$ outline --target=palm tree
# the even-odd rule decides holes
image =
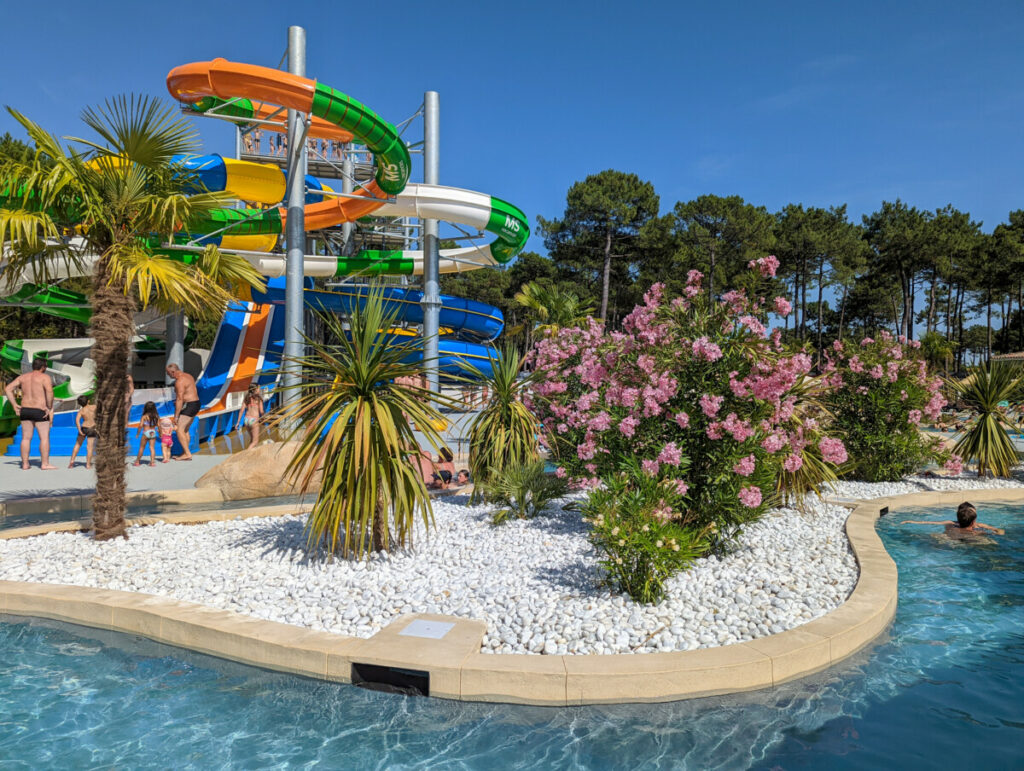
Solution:
[[[511,469],[537,461],[539,457],[539,435],[545,431],[540,420],[525,403],[524,396],[538,380],[537,372],[522,376],[523,359],[515,349],[507,347],[499,356],[490,356],[490,374],[486,374],[471,364],[461,363],[469,376],[485,384],[490,394],[490,400],[474,418],[470,426],[469,445],[469,464],[475,487],[473,497],[477,501],[493,478]]]
[[[308,491],[318,471],[323,473],[319,495],[307,522],[308,550],[325,549],[328,556],[358,557],[411,544],[417,512],[426,527],[432,524],[432,508],[421,469],[422,455],[411,423],[415,423],[436,452],[445,444],[436,427],[445,423],[435,404],[450,401],[414,385],[425,374],[416,349],[388,331],[396,323],[396,312],[385,313],[382,288],[372,287],[362,307],[355,306],[346,326],[328,313],[321,316],[330,344],[307,341],[312,353],[298,360],[304,371],[295,400],[278,418],[291,437],[298,437],[299,446],[289,465],[289,473]]]
[[[18,111],[8,108],[35,144],[35,153],[27,159],[8,158],[0,164],[0,243],[5,261],[1,272],[8,282],[29,274],[38,283],[49,283],[62,263],[84,273],[93,274],[92,354],[97,366],[96,399],[97,408],[96,493],[93,505],[94,538],[102,540],[126,535],[124,516],[127,402],[126,395],[136,306],[181,310],[198,317],[218,316],[232,296],[217,283],[223,278],[230,285],[263,286],[261,277],[242,257],[223,255],[210,247],[196,264],[159,250],[189,219],[224,205],[225,193],[186,194],[196,189],[196,181],[172,164],[172,156],[196,151],[199,145],[197,132],[174,109],[148,97],[121,96],[82,113],[83,122],[99,136],[96,141],[72,138],[68,147]]]
[[[554,285],[534,281],[523,284],[520,291],[514,297],[517,303],[533,311],[537,320],[533,328],[543,336],[547,336],[557,333],[559,329],[578,326],[594,313],[594,307],[592,303],[581,300],[576,294]]]
[[[1017,463],[1017,454],[1009,432],[1021,433],[1021,428],[1011,418],[1001,403],[1015,399],[1024,385],[1024,380],[1015,366],[998,363],[971,369],[968,376],[961,380],[946,380],[947,385],[957,401],[965,403],[976,415],[970,419],[965,433],[956,443],[953,451],[966,462],[976,461],[978,475],[982,476],[990,471],[996,476],[1009,477],[1013,466]]]

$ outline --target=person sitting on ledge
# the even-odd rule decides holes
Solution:
[[[977,521],[977,511],[974,505],[968,502],[962,502],[957,510],[957,521],[926,521],[904,520],[899,524],[914,524],[941,525],[945,527],[945,532],[949,537],[960,538],[970,535],[979,534],[984,530],[999,535],[1005,534],[1004,530]]]

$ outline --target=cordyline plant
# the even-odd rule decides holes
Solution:
[[[395,313],[386,313],[381,287],[374,287],[365,297],[365,302],[354,307],[346,328],[338,318],[324,313],[322,320],[333,344],[307,342],[313,353],[296,361],[304,369],[298,397],[278,418],[279,424],[301,443],[287,470],[306,492],[311,487],[318,469],[323,473],[318,496],[307,523],[308,550],[324,550],[328,556],[361,557],[411,544],[417,518],[427,527],[433,525],[432,508],[420,464],[421,452],[411,423],[415,423],[437,453],[444,443],[435,426],[445,422],[435,405],[446,400],[412,384],[425,373],[416,348],[387,332],[395,324]]]
[[[931,460],[945,460],[947,468],[959,472],[959,458],[941,452],[938,441],[925,436],[920,430],[923,419],[937,420],[946,401],[941,392],[943,380],[928,375],[926,363],[919,354],[920,342],[895,337],[882,330],[877,340],[866,337],[858,344],[836,341],[826,353],[825,378],[829,387],[823,400],[833,417],[833,427],[842,434],[852,460],[843,470],[847,476],[874,482],[898,480],[907,474],[920,469]]]
[[[1010,416],[1002,404],[1015,399],[1024,384],[1019,367],[1000,363],[991,363],[987,366],[972,369],[967,377],[961,380],[947,380],[947,385],[957,400],[965,403],[975,414],[970,420],[965,431],[954,447],[954,452],[967,463],[976,462],[978,476],[983,476],[990,472],[998,477],[1009,477],[1018,457],[1009,432],[1021,433],[1022,429]]]
[[[539,419],[527,404],[525,397],[538,378],[536,374],[523,375],[522,371],[523,359],[515,349],[508,347],[498,356],[490,355],[490,375],[467,363],[459,362],[463,369],[475,380],[485,385],[490,395],[489,400],[474,418],[469,428],[469,466],[475,484],[473,501],[485,496],[490,481],[510,470],[534,463],[539,459],[539,435],[543,430]]]
[[[702,273],[690,270],[683,296],[668,301],[657,283],[623,323],[624,332],[605,334],[595,321],[582,328],[565,330],[538,345],[532,354],[539,381],[534,391],[545,400],[534,405],[558,440],[559,472],[586,489],[609,483],[627,457],[638,457],[642,473],[674,487],[677,494],[669,520],[711,534],[712,544],[721,544],[736,535],[742,525],[759,517],[774,498],[777,477],[783,469],[791,473],[803,467],[806,448],[813,443],[826,470],[846,460],[844,444],[815,425],[793,428],[791,422],[799,399],[793,388],[811,370],[810,356],[784,351],[778,330],[769,335],[764,323],[769,309],[784,315],[791,309],[783,297],[771,303],[742,291],[729,291],[718,301],[702,289]],[[773,277],[779,261],[772,256],[750,262],[753,288]]]

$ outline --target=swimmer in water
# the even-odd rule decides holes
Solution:
[[[914,524],[941,525],[945,527],[946,536],[960,538],[970,535],[981,535],[985,531],[999,535],[1005,534],[1004,530],[982,523],[977,521],[977,511],[975,506],[968,502],[964,502],[957,508],[957,521],[924,521],[904,520],[899,524]]]

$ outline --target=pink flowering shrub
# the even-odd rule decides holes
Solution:
[[[915,345],[883,331],[877,339],[865,338],[858,343],[835,343],[826,353],[825,377],[829,386],[825,402],[833,417],[833,426],[843,435],[849,462],[843,469],[848,476],[867,481],[895,481],[907,474],[921,469],[929,460],[944,460],[949,457],[939,451],[937,441],[928,439],[918,430],[924,420],[937,420],[946,401],[942,395],[942,379],[929,376],[925,362],[920,356]]]
[[[604,334],[597,321],[579,329],[567,329],[539,342],[531,356],[538,378],[536,412],[558,440],[557,459],[577,486],[593,489],[619,472],[625,459],[636,459],[639,472],[682,491],[668,515],[672,521],[701,532],[714,525],[713,544],[734,536],[743,523],[757,519],[777,497],[779,474],[797,472],[798,457],[810,441],[816,443],[824,436],[819,428],[806,437],[795,415],[798,398],[792,388],[806,376],[812,365],[809,355],[784,351],[778,332],[769,333],[765,326],[768,313],[785,305],[734,290],[712,300],[702,288],[702,274],[691,270],[682,298],[664,298],[662,285],[656,283],[623,323],[623,331]],[[774,256],[751,261],[752,285],[765,284],[779,265]],[[829,457],[838,458],[841,453],[833,448]]]

